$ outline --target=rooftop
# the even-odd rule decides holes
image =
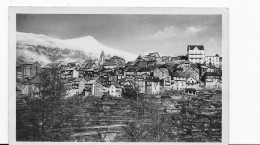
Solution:
[[[105,66],[110,66],[117,65],[113,62],[106,62],[102,65]]]
[[[72,81],[75,82],[79,82],[83,79],[85,78],[76,78]]]
[[[185,77],[185,74],[181,72],[173,72],[172,71],[171,76],[176,77]]]
[[[205,74],[203,75],[208,76],[219,76],[221,75],[215,72],[205,72]]]
[[[187,50],[195,50],[193,49],[198,48],[200,50],[204,50],[204,46],[202,45],[188,45]]]

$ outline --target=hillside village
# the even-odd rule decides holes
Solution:
[[[38,62],[27,63],[16,66],[17,83],[16,87],[17,99],[17,141],[56,141],[101,142],[105,141],[124,142],[221,142],[222,138],[222,100],[222,90],[222,59],[219,55],[211,56],[206,56],[206,50],[203,45],[188,45],[186,55],[174,57],[168,56],[161,56],[156,52],[145,55],[139,55],[136,60],[126,62],[123,58],[116,56],[106,57],[104,50],[100,53],[100,59],[87,59],[82,63],[78,61],[67,63],[63,62],[57,63],[51,63],[45,66],[41,66]],[[56,89],[56,81],[54,86],[48,85],[49,82],[42,80],[41,75],[45,71],[50,70],[55,67],[62,85],[65,89],[63,98],[58,101],[55,97],[60,96],[56,94],[51,94],[53,89],[58,92],[63,92],[63,90]],[[46,93],[48,97],[44,96]]]
[[[222,59],[219,55],[211,56],[206,56],[206,51],[203,45],[187,45],[187,54],[183,56],[172,57],[170,56],[162,56],[157,52],[147,54],[143,56],[139,55],[135,60],[126,62],[123,58],[116,56],[106,58],[104,50],[100,55],[100,59],[90,59],[86,60],[82,63],[78,61],[66,63],[64,62],[46,64],[46,66],[41,66],[39,62],[25,63],[16,67],[17,71],[17,91],[23,94],[37,93],[37,85],[41,84],[41,79],[38,74],[47,69],[53,67],[57,67],[59,70],[59,74],[62,79],[64,86],[66,86],[66,96],[69,97],[78,94],[82,94],[85,96],[93,96],[100,97],[103,95],[108,95],[116,97],[123,97],[124,92],[134,90],[139,94],[149,94],[156,95],[166,93],[170,93],[176,91],[180,91],[186,94],[192,95],[196,95],[199,90],[206,89],[221,89],[222,79]]]

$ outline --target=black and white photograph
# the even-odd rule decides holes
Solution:
[[[12,13],[12,20],[13,30],[9,32],[9,44],[13,58],[11,63],[15,72],[13,79],[12,95],[10,100],[11,130],[12,139],[14,143],[45,142],[149,142],[196,143],[227,143],[228,131],[228,75],[228,47],[227,10],[219,8],[212,9],[194,8],[96,8],[86,8],[67,10],[63,8],[56,10],[49,8],[33,8],[21,9]]]

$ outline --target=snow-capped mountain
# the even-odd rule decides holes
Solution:
[[[84,53],[84,55],[91,56],[91,58],[99,58],[100,55],[103,49],[105,55],[109,55],[112,56],[116,55],[121,57],[128,61],[130,61],[134,60],[137,56],[137,55],[120,50],[119,50],[112,48],[106,46],[97,41],[94,37],[90,36],[83,37],[79,38],[69,39],[64,40],[50,37],[49,36],[29,33],[17,32],[16,38],[17,52],[17,57],[28,57],[27,60],[36,61],[34,60],[39,61],[44,64],[51,62],[50,58],[43,53],[38,51],[37,49],[37,53],[35,53],[32,47],[43,47],[47,49],[52,49],[57,48],[61,50],[69,49],[73,51],[79,51]],[[76,59],[76,57],[72,58],[68,58],[68,55],[64,56],[61,56],[60,60],[63,61],[72,61]],[[30,48],[29,50],[27,49]],[[39,60],[36,59],[41,59]]]
[[[137,56],[137,55],[120,50],[119,50],[112,48],[106,46],[98,42],[95,38],[90,36],[85,36],[87,37],[84,37],[72,39],[63,40],[63,43],[69,46],[76,46],[75,49],[83,51],[87,53],[91,53],[95,56],[99,57],[102,50],[103,50],[105,54],[110,54],[111,56],[116,55],[121,57],[129,61],[132,60],[134,60]]]

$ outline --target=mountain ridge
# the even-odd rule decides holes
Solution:
[[[19,48],[21,53],[23,50],[26,50],[35,51],[39,54],[36,55],[34,54],[35,57],[31,60],[37,59],[37,55],[41,56],[42,59],[45,55],[46,56],[45,61],[41,63],[47,63],[46,60],[50,59],[48,58],[43,51],[39,52],[38,48],[43,48],[47,50],[52,49],[57,49],[57,51],[63,51],[67,49],[68,49],[72,51],[83,53],[80,55],[85,55],[89,57],[95,58],[99,58],[101,52],[104,51],[106,55],[110,55],[111,56],[116,55],[122,57],[128,61],[133,60],[137,57],[137,55],[127,52],[108,47],[97,41],[94,37],[90,36],[78,37],[80,38],[64,39],[65,40],[50,37],[42,34],[35,34],[31,33],[17,32],[16,35],[17,33],[16,46],[18,50]],[[63,55],[60,57],[64,59],[64,57],[68,60],[66,57],[71,57],[68,55]],[[17,53],[17,57],[22,54],[20,53]],[[74,55],[72,61],[76,59]],[[25,54],[29,54],[28,51],[27,53],[23,53],[23,55]],[[30,57],[32,56],[27,56]]]

